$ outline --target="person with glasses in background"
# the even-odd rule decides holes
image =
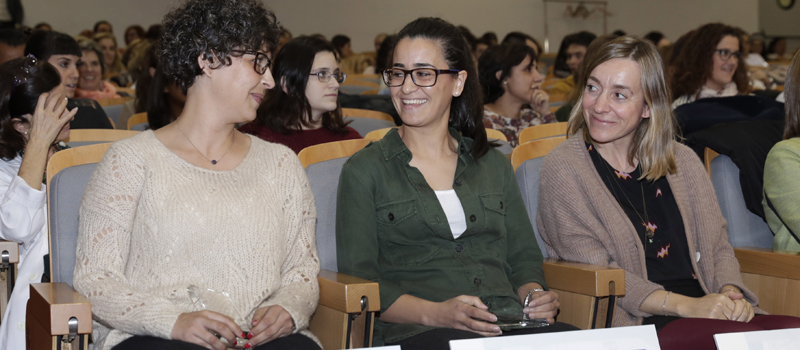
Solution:
[[[390,130],[385,137],[353,155],[343,166],[338,191],[336,234],[338,271],[379,283],[381,291],[381,314],[375,324],[374,345],[400,345],[402,349],[449,349],[449,340],[570,330],[577,329],[570,325],[553,322],[559,308],[558,295],[547,289],[542,268],[543,260],[509,160],[488,142],[483,123],[482,93],[471,48],[457,27],[439,18],[420,18],[405,26],[397,35],[392,68],[383,71],[383,78],[390,89],[393,103],[404,124],[402,128]],[[506,317],[519,320],[525,317],[546,320],[549,326],[504,332],[496,322]]]
[[[738,28],[719,23],[710,23],[702,26],[691,33],[684,43],[678,55],[672,60],[667,72],[670,76],[669,83],[674,100],[672,105],[673,109],[679,106],[702,98],[735,96],[749,93],[750,88],[746,64],[741,61],[743,54],[743,48],[742,37],[745,33]]]
[[[316,217],[313,196],[301,164],[290,149],[238,132],[236,124],[253,120],[266,90],[275,86],[270,69],[270,57],[277,46],[280,30],[274,15],[257,0],[190,0],[164,16],[162,36],[156,47],[159,66],[170,81],[178,84],[186,95],[185,107],[175,121],[155,131],[149,130],[111,145],[86,188],[81,207],[73,287],[90,301],[95,322],[93,337],[95,350],[151,349],[252,349],[320,350],[315,338],[306,328],[320,298],[317,277],[319,266],[314,239]]]
[[[17,268],[18,276],[0,327],[0,349],[25,349],[25,317],[30,283],[40,283],[44,269],[44,256],[49,253],[49,245],[46,222],[47,212],[45,187],[43,181],[46,163],[51,156],[65,146],[59,143],[68,138],[70,133],[69,122],[77,112],[77,108],[67,109],[67,101],[59,72],[50,63],[30,57],[16,58],[0,66],[0,239],[19,243],[20,262]]]
[[[294,39],[285,44],[275,57],[272,73],[274,79],[280,86],[268,93],[258,110],[256,120],[238,128],[242,132],[254,135],[264,140],[285,145],[298,153],[304,148],[318,144],[336,141],[363,138],[359,133],[344,122],[338,99],[339,84],[345,81],[346,75],[339,70],[336,51],[329,41],[315,37],[304,36]]]

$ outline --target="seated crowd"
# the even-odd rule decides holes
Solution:
[[[800,164],[800,54],[787,51],[785,38],[774,38],[765,51],[765,38],[722,23],[706,24],[672,42],[658,31],[644,35],[573,33],[563,39],[556,55],[547,55],[534,37],[521,32],[509,32],[501,42],[493,31],[476,38],[468,29],[437,18],[416,18],[395,34],[377,34],[373,52],[355,53],[348,36],[292,35],[261,2],[250,0],[187,0],[147,30],[137,24],[124,30],[125,49],[118,46],[111,22],[101,21],[74,38],[40,22],[33,31],[0,28],[0,239],[20,243],[19,275],[40,277],[47,271],[48,239],[44,175],[49,157],[65,148],[71,129],[126,129],[131,116],[146,112],[147,130],[110,145],[83,193],[73,282],[75,289],[92,303],[94,349],[321,349],[320,340],[308,329],[319,300],[320,261],[315,241],[316,206],[309,182],[297,154],[310,146],[365,137],[349,125],[341,106],[348,75],[378,80],[381,98],[394,106],[401,125],[347,158],[339,175],[335,231],[337,271],[380,284],[380,313],[375,322],[373,345],[398,345],[403,349],[448,349],[450,340],[579,330],[577,326],[558,321],[560,298],[545,281],[543,251],[550,257],[625,270],[625,287],[612,326],[655,325],[662,349],[715,349],[713,334],[800,327],[800,317],[767,314],[743,279],[711,181],[695,151],[683,144],[684,128],[676,114],[698,104],[751,95],[781,99],[783,137],[763,161],[763,211],[778,250],[800,251],[800,182],[794,172]],[[486,130],[498,130],[513,149],[523,129],[565,121],[566,137],[542,162],[535,223],[530,220],[512,164]],[[17,279],[0,326],[0,348],[25,349],[25,317],[30,284],[42,279]],[[540,322],[543,327],[501,330],[499,319],[521,315]],[[790,64],[784,86],[768,76],[770,63]],[[109,118],[100,102],[113,98],[124,103],[118,117]],[[199,291],[216,302],[200,308],[192,296]],[[236,252],[223,259],[208,259],[216,252]]]

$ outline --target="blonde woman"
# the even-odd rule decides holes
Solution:
[[[666,85],[660,57],[652,43],[630,36],[624,36],[610,42],[587,56],[586,75],[578,82],[583,92],[571,114],[568,129],[569,139],[551,152],[545,159],[541,173],[539,210],[537,224],[551,256],[573,261],[624,268],[626,277],[626,296],[619,301],[620,312],[615,315],[614,326],[655,324],[662,349],[716,349],[712,335],[718,333],[799,327],[800,319],[786,316],[756,316],[758,300],[743,284],[739,271],[739,265],[727,240],[725,221],[721,214],[711,183],[700,161],[690,149],[676,142],[676,123],[670,107],[671,97]]]
[[[105,68],[104,78],[107,79],[117,76],[125,72],[125,67],[122,63],[116,39],[112,33],[100,33],[94,36],[94,40],[100,48],[103,54],[103,60]]]

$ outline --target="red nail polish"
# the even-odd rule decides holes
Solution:
[[[252,321],[252,325],[255,326],[258,322],[259,321],[255,319]]]
[[[245,338],[247,337],[247,333],[246,332],[242,332],[241,334],[241,338]]]
[[[244,349],[249,349],[251,346],[250,342],[249,344],[248,342],[244,347]]]
[[[238,341],[235,340],[232,345],[235,346],[237,345]]]
[[[250,332],[247,336],[247,339],[251,339],[253,336],[252,332],[251,334]]]

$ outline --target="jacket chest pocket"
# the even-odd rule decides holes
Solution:
[[[394,201],[383,204],[379,204],[376,208],[376,215],[378,240],[383,257],[389,260],[394,265],[399,266],[408,265],[417,266],[425,263],[436,257],[440,250],[436,244],[432,244],[429,230],[418,212],[416,199]]]
[[[485,222],[485,226],[483,230],[483,237],[486,241],[486,248],[493,250],[504,251],[506,234],[506,210],[505,199],[502,194],[485,194],[479,196],[483,205],[484,218]]]
[[[390,202],[385,204],[378,205],[376,209],[376,219],[379,225],[395,226],[399,226],[410,219],[416,216],[417,214],[415,199],[410,199]]]

